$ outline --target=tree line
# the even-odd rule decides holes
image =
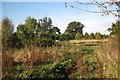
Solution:
[[[56,40],[62,41],[67,40],[72,40],[77,39],[75,40],[86,39],[105,39],[109,37],[109,35],[103,34],[102,34],[99,32],[94,33],[96,34],[92,33],[88,34],[86,31],[84,35],[83,32],[83,28],[85,27],[82,23],[74,21],[69,23],[67,27],[67,28],[63,34],[61,34],[60,29],[57,27],[53,25],[52,20],[51,18],[44,16],[46,17],[42,17],[44,18],[38,20],[34,18],[30,17],[28,17],[26,18],[24,23],[23,24],[19,24],[16,28],[18,30],[14,31],[14,27],[12,21],[7,17],[3,18],[1,25],[2,26],[0,30],[2,34],[2,46],[4,49],[13,48],[20,48],[28,46],[27,47],[34,45],[37,46],[45,47],[54,45]],[[116,35],[117,33],[117,27],[119,24],[119,22],[117,22],[112,24],[111,28],[108,28],[108,31],[110,31],[110,35]]]

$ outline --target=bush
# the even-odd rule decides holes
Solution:
[[[82,34],[78,33],[76,33],[75,38],[76,40],[80,40],[83,36]]]

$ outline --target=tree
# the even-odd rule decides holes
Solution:
[[[55,40],[58,39],[59,36],[58,36],[60,33],[60,29],[56,27],[53,26],[51,18],[47,18],[46,15],[43,19],[39,19],[38,21],[35,19],[30,17],[26,17],[28,18],[26,19],[24,24],[22,24],[18,25],[16,35],[17,33],[17,37],[23,42],[21,43],[25,45],[24,46],[36,45],[40,46],[44,46],[44,47],[48,46],[52,46],[53,45]]]
[[[114,35],[117,36],[118,34],[118,28],[120,25],[120,21],[115,22],[117,23],[112,23],[112,24],[111,28],[106,29],[110,32],[110,35]]]
[[[102,37],[101,33],[97,32],[95,34],[95,39],[102,39]]]
[[[95,39],[95,37],[94,33],[90,33],[89,38],[90,39]]]
[[[51,34],[52,39],[55,40],[59,40],[59,36],[61,33],[59,28],[57,27],[53,27],[49,30],[49,34]]]
[[[25,45],[23,46],[25,46],[30,43],[28,43],[29,41],[29,35],[27,31],[27,27],[23,24],[19,24],[21,25],[18,25],[16,35],[17,33],[17,37],[23,42],[21,43]]]
[[[59,40],[62,41],[66,40],[70,40],[70,38],[68,34],[63,34],[65,33],[61,34]]]
[[[29,45],[34,43],[34,41],[36,30],[35,31],[37,24],[37,20],[33,18],[29,17],[27,17],[26,21],[25,19],[25,24],[24,24],[26,28],[27,32],[27,41],[28,43],[27,44]]]
[[[105,35],[102,35],[103,40],[104,39],[108,38],[108,35],[104,34]]]
[[[89,39],[89,35],[86,31],[84,37],[85,39]]]
[[[67,28],[64,33],[64,34],[68,34],[70,38],[70,39],[74,39],[77,32],[78,33],[79,33],[83,35],[83,31],[84,25],[79,22],[76,22],[74,21],[69,23]]]
[[[35,35],[37,35],[36,39],[37,45],[44,46],[52,46],[53,45],[55,40],[58,39],[58,35],[60,34],[60,29],[56,27],[53,26],[51,18],[47,18],[46,15],[43,19],[39,19],[37,28],[36,31],[37,29],[37,34]]]
[[[75,9],[81,11],[92,13],[98,13],[103,15],[101,16],[112,14],[117,17],[120,17],[120,15],[116,13],[120,11],[117,7],[116,9],[116,5],[118,7],[120,7],[120,1],[115,0],[111,0],[106,2],[103,0],[104,1],[99,0],[85,1],[84,2],[79,0],[76,0],[75,3],[71,4],[70,4],[66,2],[65,3],[65,7],[70,7]],[[78,5],[78,4],[82,6],[90,6],[88,7],[93,6],[98,8],[101,10],[90,10],[86,9],[83,7],[84,8],[75,6]],[[112,7],[113,6],[115,7]]]
[[[13,33],[14,29],[12,22],[8,17],[4,17],[6,18],[3,18],[2,23],[2,44],[3,48],[7,49],[8,47],[9,49],[9,42],[10,44],[9,39]]]
[[[83,36],[82,34],[78,33],[76,33],[75,38],[76,40],[80,40]]]
[[[37,20],[33,18],[29,17],[27,17],[26,21],[25,19],[25,24],[22,24],[18,25],[16,35],[17,33],[17,37],[22,41],[22,45],[23,43],[26,47],[26,45],[29,46],[31,44],[36,43],[34,42],[36,30],[37,22]]]
[[[12,34],[9,39],[10,44],[9,45],[10,48],[22,48],[23,46],[22,41],[17,37],[16,32]]]

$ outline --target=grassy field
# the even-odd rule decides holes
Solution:
[[[76,79],[83,78],[118,78],[118,57],[117,50],[118,52],[117,46],[117,42],[115,45],[115,41],[114,38],[110,38],[107,42],[100,42],[99,45],[87,45],[72,44],[68,42],[60,42],[59,45],[54,46],[45,48],[33,46],[28,48],[27,47],[23,49],[11,49],[7,51],[2,50],[2,67],[3,73],[2,77],[5,79],[6,78],[46,78],[78,78]]]

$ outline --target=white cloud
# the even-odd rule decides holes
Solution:
[[[52,18],[54,26],[58,26],[56,27],[60,28],[61,32],[63,33],[67,27],[70,22],[75,21],[79,21],[79,17],[74,16],[67,14],[63,15],[59,15],[55,16],[56,15],[52,16],[49,16]]]
[[[83,28],[83,32],[85,33],[86,32],[91,33],[91,32],[95,33],[96,32],[100,32],[104,34],[108,34],[109,32],[106,30],[111,26],[112,22],[115,22],[115,18],[111,16],[106,16],[104,17],[100,16],[102,17],[94,16],[94,17],[90,15],[87,15],[87,17],[83,16],[74,15],[66,14],[63,15],[63,14],[59,15],[51,15],[47,16],[50,17],[52,19],[53,23],[53,25],[59,28],[62,33],[65,31],[69,23],[73,21],[78,21],[82,23],[82,24],[86,26]],[[13,25],[16,26],[19,24],[17,23],[15,24]]]
[[[94,16],[95,17],[91,16],[91,17],[88,15],[89,18],[87,19],[88,18],[84,18],[84,16],[80,16],[76,15],[75,17],[75,15],[66,14],[62,15],[56,16],[54,14],[54,18],[52,15],[51,17],[53,21],[53,24],[58,27],[59,27],[62,33],[64,32],[70,22],[74,21],[78,21],[85,25],[85,28],[83,30],[84,34],[86,32],[91,33],[91,32],[95,33],[96,32],[100,32],[104,34],[108,34],[109,32],[108,33],[107,28],[109,28],[111,26],[112,22],[115,22],[115,18],[112,16],[106,16],[104,17],[100,16],[102,17]]]

